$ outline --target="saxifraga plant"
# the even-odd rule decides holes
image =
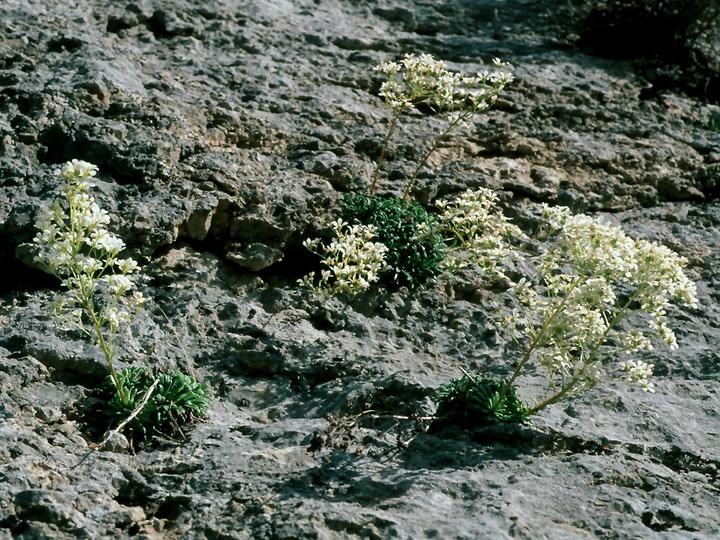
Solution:
[[[475,190],[468,190],[448,200],[440,200],[437,205],[441,212],[439,219],[439,229],[446,247],[442,270],[450,278],[460,269],[472,266],[487,280],[508,279],[503,270],[503,264],[507,259],[516,254],[517,245],[525,238],[521,230],[510,222],[499,207],[497,194],[491,189],[479,188]]]
[[[346,227],[333,226],[335,237],[327,246],[316,240],[305,241],[306,247],[321,257],[324,266],[319,279],[311,275],[299,282],[324,297],[339,293],[352,297],[381,279],[387,287],[421,288],[439,274],[443,256],[443,239],[436,219],[418,204],[408,200],[418,174],[438,145],[458,126],[463,126],[476,114],[493,106],[501,90],[513,79],[510,74],[502,71],[478,73],[474,78],[447,71],[444,62],[435,60],[432,56],[407,54],[400,63],[389,62],[376,66],[376,71],[386,78],[379,90],[390,112],[390,121],[373,174],[369,193],[345,196],[342,217],[350,226],[366,228],[353,232]],[[421,105],[438,114],[447,114],[447,124],[431,142],[407,182],[402,198],[377,196],[379,177],[389,143],[402,114]],[[384,261],[375,261],[382,250],[375,248],[377,243],[385,245]],[[365,242],[358,244],[358,235],[366,235]],[[495,66],[507,66],[495,58]],[[370,244],[370,237],[378,241]]]
[[[140,267],[133,259],[118,257],[126,246],[122,240],[107,229],[110,219],[108,213],[99,207],[88,192],[94,185],[91,181],[97,171],[97,166],[83,161],[73,160],[55,172],[63,181],[62,190],[64,196],[57,198],[41,214],[40,231],[33,240],[40,253],[34,258],[61,281],[67,292],[59,297],[55,305],[55,312],[63,321],[93,339],[103,353],[110,372],[110,376],[120,399],[127,401],[128,395],[116,370],[114,361],[117,350],[117,340],[135,318],[145,301],[141,292],[133,291],[135,274]]]
[[[536,362],[547,375],[548,390],[531,409],[532,415],[554,403],[577,395],[595,386],[606,378],[622,377],[648,392],[654,392],[654,385],[650,380],[654,366],[640,360],[617,361],[619,356],[653,349],[653,341],[662,341],[674,350],[678,347],[675,335],[668,325],[666,310],[672,302],[691,307],[697,307],[696,286],[683,271],[688,261],[661,244],[627,236],[619,227],[582,214],[572,215],[567,208],[542,205],[543,226],[538,237],[546,242],[534,259],[534,271],[511,288],[520,305],[501,321],[521,354],[504,388],[506,394],[530,362]]]
[[[479,112],[489,109],[496,101],[500,93],[513,78],[510,73],[499,71],[491,72],[485,71],[470,77],[447,70],[443,61],[434,59],[430,54],[415,55],[407,53],[401,62],[386,62],[377,66],[374,71],[386,77],[380,88],[380,95],[384,98],[390,114],[388,129],[382,143],[380,155],[374,171],[369,193],[371,196],[377,191],[380,170],[384,161],[389,142],[397,127],[399,119],[403,114],[422,105],[428,108],[435,114],[447,114],[447,124],[431,141],[428,147],[419,160],[407,182],[402,199],[407,199],[415,184],[418,174],[438,146],[457,126],[464,126]],[[508,65],[494,58],[495,67],[502,68]]]
[[[62,191],[64,196],[56,199],[41,215],[40,231],[33,240],[39,252],[35,259],[60,280],[67,290],[55,304],[55,313],[62,321],[91,338],[104,354],[114,395],[108,401],[106,415],[121,425],[125,419],[132,417],[131,430],[142,438],[149,433],[176,433],[183,424],[206,415],[209,396],[206,385],[197,383],[193,378],[178,372],[154,374],[144,367],[115,368],[117,341],[135,319],[146,300],[141,293],[133,290],[139,266],[133,259],[118,257],[126,246],[122,240],[107,229],[110,219],[109,214],[99,207],[88,191],[95,185],[90,181],[98,170],[95,165],[79,160],[71,160],[55,173],[63,180]],[[146,398],[147,402],[140,411],[136,410]]]
[[[388,249],[383,243],[373,241],[377,235],[376,228],[372,225],[355,224],[351,225],[339,218],[330,224],[334,237],[328,244],[322,244],[319,239],[306,239],[302,244],[309,250],[319,256],[325,268],[320,273],[319,279],[311,273],[299,280],[299,284],[309,289],[324,300],[336,295],[343,295],[350,299],[369,288],[374,283],[378,281],[381,274],[386,268],[385,255]]]
[[[515,359],[510,376],[488,389],[488,383],[465,378],[440,389],[437,398],[439,409],[472,410],[477,425],[506,420],[494,411],[516,410],[516,380],[531,367],[539,368],[547,377],[547,390],[532,406],[523,406],[522,416],[526,418],[557,402],[577,396],[608,378],[622,378],[648,392],[655,392],[651,378],[654,366],[638,359],[619,361],[617,357],[651,349],[654,340],[665,342],[672,350],[678,347],[674,332],[668,327],[666,309],[673,302],[692,307],[697,306],[696,286],[683,271],[687,261],[662,245],[644,240],[630,238],[618,227],[582,214],[572,216],[567,208],[542,206],[541,229],[536,238],[539,242],[534,254],[525,254],[526,275],[513,284],[510,291],[517,300],[517,306],[503,317],[502,324],[509,333],[519,357]],[[478,385],[481,391],[471,393],[467,389]],[[464,403],[472,398],[475,404]]]
[[[344,200],[343,217],[349,224],[368,225],[374,226],[378,241],[386,246],[385,261],[386,267],[380,275],[380,281],[390,288],[405,287],[412,289],[421,288],[438,275],[443,257],[443,245],[442,238],[437,232],[437,219],[416,203],[399,199],[395,197],[384,197],[347,194]]]

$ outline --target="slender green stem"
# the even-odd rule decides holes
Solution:
[[[607,338],[610,332],[624,317],[629,307],[636,299],[641,292],[639,288],[615,314],[612,319],[607,325],[602,335],[596,341],[587,359],[584,363],[583,368],[596,363],[600,348]],[[574,376],[567,385],[562,385],[560,390],[548,398],[537,404],[531,409],[530,414],[535,414],[544,408],[555,403],[570,393],[580,381],[580,376]]]
[[[87,291],[81,290],[82,304],[89,316],[95,333],[98,346],[102,351],[110,371],[110,375],[116,389],[122,401],[126,402],[128,398],[124,387],[117,374],[114,364],[114,354],[111,344],[106,340],[102,330],[102,325],[95,311],[92,301],[91,292]]]
[[[127,401],[127,396],[125,390],[118,376],[114,366],[114,354],[112,350],[112,345],[106,340],[102,330],[102,325],[96,314],[92,296],[93,292],[92,289],[88,290],[86,284],[85,280],[79,278],[85,275],[76,270],[80,265],[74,264],[72,273],[79,288],[79,296],[81,304],[90,318],[95,335],[97,344],[102,351],[109,369],[111,378],[116,389],[122,401]],[[75,216],[76,210],[73,204],[70,204],[70,221],[73,238],[77,239],[78,235]],[[81,251],[82,245],[81,241],[73,248],[73,257],[76,261]],[[87,276],[94,282],[96,278],[96,275]],[[98,273],[101,274],[107,267],[107,265]]]
[[[541,410],[546,407],[557,402],[566,396],[570,394],[580,380],[580,377],[573,377],[569,383],[554,394],[540,403],[531,408],[529,412],[529,416],[536,414]]]
[[[540,330],[535,336],[531,343],[526,350],[521,359],[516,366],[514,372],[504,385],[500,394],[499,401],[502,402],[508,394],[512,385],[519,375],[523,368],[528,362],[533,354],[544,338],[547,331],[557,316],[564,308],[570,296],[570,293],[579,285],[582,276],[577,276],[563,298],[558,304],[550,316],[544,322]]]
[[[466,111],[465,113],[460,115],[448,125],[448,127],[434,139],[430,147],[418,162],[409,180],[403,195],[402,199],[406,200],[415,184],[420,170],[426,163],[432,153],[436,150],[439,145],[445,138],[460,122],[473,115],[475,111]]]
[[[402,108],[394,111],[386,134],[383,141],[379,158],[374,170],[372,182],[369,190],[369,194],[372,195],[376,192],[379,176],[380,169],[384,162],[389,141],[396,128],[399,117],[403,110]]]

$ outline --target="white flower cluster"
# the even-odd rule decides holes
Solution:
[[[378,281],[380,275],[387,267],[385,260],[387,248],[383,243],[371,241],[376,235],[375,227],[371,225],[350,225],[340,219],[330,223],[334,234],[333,240],[327,245],[322,245],[319,239],[305,240],[303,244],[306,248],[320,256],[326,269],[321,270],[319,282],[315,283],[313,274],[306,276],[299,281],[301,285],[312,290],[322,298],[326,299],[334,295],[343,294],[350,298],[368,289],[372,283]]]
[[[468,190],[454,199],[441,201],[436,204],[441,212],[440,219],[442,236],[447,247],[442,269],[451,275],[462,268],[472,264],[476,266],[485,278],[505,277],[500,265],[515,249],[510,240],[517,240],[523,237],[522,231],[510,222],[498,206],[497,194],[493,190],[482,188],[475,190]]]
[[[683,270],[687,263],[686,259],[678,255],[665,246],[643,240],[636,240],[636,262],[637,268],[636,277],[631,284],[637,288],[636,299],[640,304],[642,309],[651,314],[650,328],[659,338],[669,344],[672,349],[678,348],[674,332],[667,326],[666,309],[673,300],[692,307],[698,306],[696,285],[687,276]]]
[[[672,300],[691,307],[697,307],[697,295],[696,286],[683,271],[688,261],[663,245],[641,239],[633,239],[624,234],[620,228],[582,214],[572,216],[567,208],[544,206],[543,213],[556,223],[562,223],[562,228],[558,231],[553,248],[546,253],[543,270],[546,275],[554,268],[570,264],[577,275],[596,276],[604,281],[607,287],[625,287],[639,305],[639,310],[650,315],[649,332],[675,349],[677,345],[674,333],[667,325],[666,310]],[[607,298],[607,304],[614,304],[615,297]]]
[[[430,143],[428,149],[419,160],[414,171],[408,181],[403,198],[407,198],[413,187],[418,174],[438,145],[444,139],[458,126],[466,126],[468,120],[478,113],[491,107],[496,101],[500,93],[513,79],[512,74],[499,69],[510,66],[497,59],[492,60],[498,69],[492,72],[485,71],[471,77],[449,71],[442,60],[435,60],[430,54],[406,54],[401,62],[385,62],[375,67],[375,71],[387,79],[381,84],[380,93],[392,113],[378,161],[375,167],[370,193],[374,193],[389,141],[403,112],[422,104],[436,113],[448,113],[447,124]]]
[[[94,338],[111,362],[113,354],[112,346],[113,340],[121,328],[131,322],[144,302],[143,294],[132,290],[134,286],[133,275],[139,268],[136,262],[129,258],[118,258],[119,253],[125,248],[124,242],[106,228],[110,220],[108,213],[99,207],[88,191],[94,184],[90,181],[97,171],[97,167],[84,161],[72,160],[55,173],[65,181],[62,190],[64,197],[56,199],[42,214],[38,233],[33,240],[39,251],[35,259],[46,266],[51,273],[60,278],[68,293],[56,303],[57,311],[65,321]]]
[[[437,111],[452,111],[469,108],[476,112],[489,108],[497,99],[498,95],[507,84],[512,81],[512,74],[501,71],[479,73],[474,77],[467,77],[447,70],[443,61],[436,60],[429,54],[416,55],[407,53],[401,62],[385,62],[374,69],[388,79],[380,87],[380,93],[393,110],[398,111],[413,108],[416,104],[423,103]],[[498,58],[493,62],[498,68],[507,67]]]
[[[652,349],[651,338],[658,338],[677,349],[675,335],[667,325],[665,308],[673,301],[693,307],[697,305],[696,287],[683,271],[687,261],[664,246],[644,240],[633,240],[618,227],[583,214],[571,215],[568,209],[544,206],[542,212],[544,222],[540,237],[549,243],[537,256],[534,275],[515,284],[513,288],[521,306],[505,317],[503,322],[516,343],[523,347],[522,366],[534,355],[547,372],[551,390],[563,396],[573,395],[596,384],[602,376],[601,369],[604,360],[620,352],[629,353]],[[648,380],[654,366],[641,362],[621,362],[618,368],[627,374],[627,379],[647,391],[653,391],[653,385]],[[632,331],[622,331],[621,326],[634,326]]]
[[[636,384],[642,388],[643,390],[651,393],[655,392],[653,383],[648,380],[653,374],[654,364],[650,364],[640,361],[631,361],[621,362],[620,365],[621,369],[626,373],[626,380],[631,383]]]

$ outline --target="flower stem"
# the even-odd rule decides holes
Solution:
[[[576,386],[579,381],[579,377],[573,377],[570,382],[553,395],[532,407],[529,412],[529,416],[535,415],[541,410],[546,407],[557,402],[567,395],[570,394],[572,389]]]
[[[396,128],[399,117],[403,110],[402,108],[394,110],[388,129],[383,141],[379,158],[374,170],[372,182],[369,190],[369,194],[372,195],[376,192],[380,169],[384,162],[389,141]]]
[[[91,297],[85,296],[83,299],[83,306],[86,310],[89,316],[96,335],[97,343],[104,355],[105,359],[110,371],[110,375],[114,385],[123,403],[128,402],[128,397],[124,387],[117,374],[114,364],[114,353],[111,346],[105,338],[102,330],[102,326],[93,306]]]
[[[460,115],[448,125],[448,127],[434,139],[430,147],[418,162],[409,180],[403,195],[402,199],[406,200],[415,184],[420,170],[426,163],[432,153],[436,150],[439,145],[452,130],[462,121],[475,113],[471,111],[466,111],[464,114]]]
[[[547,331],[557,316],[564,308],[568,301],[571,292],[580,284],[582,276],[577,276],[563,298],[556,307],[550,316],[547,318],[516,366],[514,371],[509,379],[505,383],[500,394],[499,401],[502,402],[508,394],[512,385],[519,375],[523,368],[528,362],[535,351],[542,341]]]

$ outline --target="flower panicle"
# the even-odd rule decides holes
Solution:
[[[524,351],[519,365],[523,365],[534,357],[545,370],[555,394],[535,409],[541,408],[555,399],[595,385],[619,353],[630,354],[652,350],[653,339],[665,342],[672,350],[678,347],[676,337],[667,320],[667,309],[673,302],[695,308],[698,303],[696,286],[684,272],[688,261],[661,244],[628,236],[617,226],[603,220],[582,214],[572,215],[567,208],[543,205],[540,210],[541,222],[538,237],[543,243],[533,261],[535,269],[510,288],[520,305],[502,319],[503,326]],[[652,365],[632,358],[614,365],[626,380],[649,392],[654,392]]]
[[[443,200],[436,203],[440,211],[441,232],[446,246],[446,257],[443,263],[443,269],[450,274],[470,265],[474,265],[487,278],[505,278],[502,266],[503,261],[515,251],[514,244],[524,236],[521,230],[510,222],[498,205],[497,195],[492,189],[480,188],[476,190],[468,190],[451,200]]]
[[[119,258],[119,254],[125,249],[125,243],[108,229],[110,215],[98,205],[88,191],[95,185],[91,180],[98,171],[97,166],[74,158],[54,172],[63,182],[60,190],[62,194],[40,213],[39,230],[33,241],[38,253],[35,258],[60,280],[67,291],[54,306],[55,311],[65,322],[91,336],[103,351],[118,391],[122,393],[113,365],[116,336],[134,320],[146,300],[141,293],[135,290],[135,275],[139,269],[137,262],[130,258]]]
[[[513,79],[513,75],[508,71],[480,72],[473,76],[467,76],[449,71],[443,61],[437,60],[428,54],[406,54],[401,62],[389,61],[376,66],[375,71],[386,78],[380,89],[380,95],[384,98],[391,109],[398,111],[414,108],[416,104],[423,103],[438,111],[451,111],[470,109],[477,112],[488,108],[496,101],[499,94]],[[496,58],[493,63],[499,71],[510,68],[510,64],[503,62]]]
[[[298,281],[303,286],[310,289],[324,299],[337,295],[345,295],[350,299],[368,289],[371,285],[379,280],[381,273],[387,269],[385,258],[387,247],[382,243],[372,241],[376,236],[375,226],[369,225],[350,225],[339,218],[330,224],[334,237],[326,246],[317,239],[304,241],[304,246],[314,253],[320,256],[326,268],[321,271],[319,281],[311,274]]]

